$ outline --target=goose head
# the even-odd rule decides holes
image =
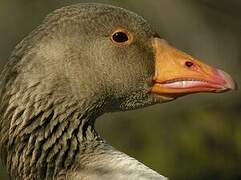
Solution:
[[[170,101],[184,95],[202,92],[223,92],[235,88],[235,84],[230,75],[220,70],[214,68],[203,63],[199,60],[173,47],[152,29],[146,20],[132,12],[116,7],[98,4],[81,4],[58,10],[47,18],[44,22],[38,29],[43,29],[38,31],[32,39],[36,43],[34,48],[25,55],[27,60],[27,56],[31,57],[27,66],[23,66],[24,75],[28,73],[28,79],[25,79],[24,83],[32,83],[35,81],[42,83],[47,89],[51,89],[59,95],[66,96],[73,96],[77,99],[90,99],[104,102],[106,111],[130,110],[158,103]]]

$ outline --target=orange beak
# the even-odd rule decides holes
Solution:
[[[236,86],[230,75],[218,69],[213,68],[201,62],[187,54],[172,47],[165,41],[158,38],[154,38],[152,42],[155,54],[155,74],[153,78],[153,85],[150,91],[152,93],[166,96],[171,97],[176,97],[188,94],[202,92],[223,92],[228,90],[235,89]]]

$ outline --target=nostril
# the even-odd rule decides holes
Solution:
[[[186,67],[190,68],[191,67],[195,64],[192,63],[194,62],[188,61],[185,62]]]

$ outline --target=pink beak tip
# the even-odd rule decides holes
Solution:
[[[224,88],[226,88],[228,90],[237,90],[238,88],[237,84],[229,74],[223,71],[218,69],[217,72],[219,74],[222,79],[223,80],[225,81]]]

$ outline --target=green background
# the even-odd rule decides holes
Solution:
[[[134,157],[155,170],[171,179],[218,180],[226,179],[230,180],[241,179],[241,91],[237,90],[223,94],[197,94],[184,97],[170,103],[158,105],[147,108],[129,112],[106,114],[97,120],[97,128],[106,140],[116,148]],[[145,17],[159,34],[173,45],[201,59],[205,62],[228,72],[236,79],[237,84],[241,84],[241,1],[237,0],[123,0],[98,0],[92,1],[82,0],[30,0],[0,0],[0,71],[15,45],[41,22],[46,15],[56,8],[79,2],[101,2],[120,6],[133,11]],[[7,179],[5,171],[0,169],[0,180]]]

